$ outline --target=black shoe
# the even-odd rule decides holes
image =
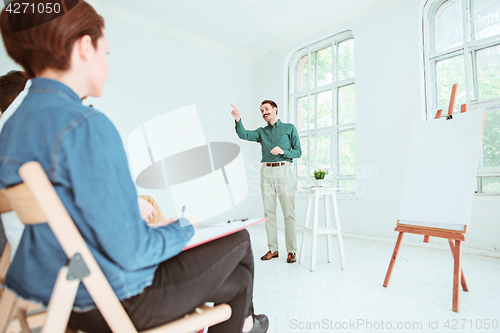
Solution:
[[[254,324],[251,331],[247,333],[265,333],[268,329],[269,325],[269,321],[267,316],[263,314],[259,315],[252,315],[254,320]]]

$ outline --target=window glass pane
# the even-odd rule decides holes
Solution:
[[[309,74],[308,67],[309,69],[308,60],[308,55],[302,57],[299,63],[298,68],[298,92],[309,89],[308,82],[309,78]]]
[[[310,89],[312,89],[316,87],[316,65],[317,67],[316,60],[316,56],[317,58],[316,51],[315,53],[311,53],[311,57],[310,66],[311,70],[310,83]]]
[[[347,86],[339,88],[338,91],[338,124],[342,124],[351,123],[355,122],[355,86],[356,85],[352,84]]]
[[[462,7],[461,0],[450,0],[446,2],[437,10],[434,23],[435,23],[435,51],[438,52],[459,45],[463,43]]]
[[[472,8],[473,22],[474,36],[475,40],[483,39],[495,35],[500,34],[500,2],[497,0],[472,0]]]
[[[342,189],[338,191],[338,192],[342,194],[351,194],[355,192],[355,180],[351,179],[347,179],[349,180],[339,180],[338,183],[338,187]]]
[[[339,81],[350,78],[354,77],[354,39],[349,39],[338,44],[338,79]]]
[[[339,175],[355,175],[355,134],[354,130],[351,131],[339,132],[338,136],[339,140]]]
[[[438,108],[444,108],[443,114],[447,113],[447,110],[450,100],[453,83],[459,83],[455,104],[455,108],[460,109],[460,105],[465,103],[466,99],[465,92],[465,80],[463,56],[461,55],[436,62],[436,66],[437,98]]]
[[[332,89],[318,94],[317,93],[318,112],[318,128],[333,126],[332,125],[333,120],[332,115]]]
[[[495,46],[480,50],[476,52],[477,68],[478,81],[479,99],[480,100],[500,97],[500,44]]]
[[[308,116],[308,96],[304,96],[306,97],[299,98],[297,101],[297,129],[298,131],[307,130]]]
[[[324,135],[322,136],[317,136],[316,139],[317,148],[318,156],[318,168],[323,169],[328,169],[330,174],[331,158],[331,144],[330,146],[331,140],[331,136],[329,135]]]
[[[482,193],[495,194],[499,194],[500,192],[500,177],[482,177]]]
[[[500,110],[495,111],[495,112],[488,110],[485,122],[485,125],[483,135],[483,148],[482,152],[483,160],[483,168],[500,168]]]
[[[323,85],[332,83],[332,46],[323,49],[317,52],[318,60],[318,87]]]

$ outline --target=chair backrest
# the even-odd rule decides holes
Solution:
[[[0,285],[3,285],[10,264],[11,248],[9,243],[7,242],[6,246],[0,258]],[[12,211],[12,207],[10,205],[6,196],[6,190],[1,188],[0,193],[0,214],[6,213]],[[0,290],[0,297],[2,294],[2,290]]]
[[[6,195],[6,190],[4,189],[0,189],[0,214],[6,213],[11,211],[13,210],[12,207],[11,207]]]
[[[136,329],[108,282],[77,228],[54,189],[41,166],[38,162],[27,162],[18,171],[24,183],[8,188],[3,192],[9,201],[4,206],[10,205],[16,212],[24,224],[33,224],[47,222],[70,261],[68,265],[61,268],[52,293],[47,312],[47,318],[42,333],[65,332],[68,319],[73,306],[80,279],[70,280],[69,275],[72,261],[82,260],[90,273],[81,279],[96,305],[109,326],[112,332],[127,333],[137,333]],[[204,306],[197,309],[195,313],[156,328],[150,329],[142,333],[168,333],[191,332],[205,326],[211,326],[231,318],[231,308],[226,304],[220,304],[212,308]]]
[[[11,206],[16,212],[24,224],[33,224],[47,222],[70,261],[75,255],[80,255],[91,274],[83,278],[82,281],[101,313],[113,332],[138,333],[105,277],[78,230],[39,163],[35,162],[28,162],[19,169],[19,173],[24,183],[6,189],[6,196]],[[57,318],[57,314],[51,314],[52,307],[52,300],[57,288],[56,284],[48,309],[48,324],[51,318]],[[64,310],[70,312],[74,301],[74,294],[73,299],[64,301],[70,308]],[[54,308],[60,309],[60,304],[54,304]]]

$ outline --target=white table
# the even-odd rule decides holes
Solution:
[[[303,262],[304,256],[304,245],[307,232],[311,232],[312,236],[311,253],[311,271],[315,271],[316,265],[317,235],[327,235],[327,242],[328,262],[332,262],[332,241],[331,236],[336,235],[338,240],[339,252],[341,263],[341,269],[345,269],[345,258],[343,245],[341,228],[339,218],[337,201],[335,192],[336,188],[326,187],[311,187],[309,190],[303,234],[301,246],[299,254],[299,264]],[[321,195],[324,197],[325,205],[326,226],[318,226],[319,200]],[[333,206],[333,214],[335,223],[335,227],[331,226],[330,221],[330,200]],[[310,224],[310,214],[314,204],[313,219],[312,227]]]

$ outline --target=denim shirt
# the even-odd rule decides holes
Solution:
[[[241,118],[240,121],[235,123],[236,132],[240,139],[257,142],[261,144],[262,159],[261,162],[275,162],[286,161],[293,162],[293,158],[300,158],[302,154],[300,141],[296,127],[292,124],[288,123],[283,123],[278,119],[274,126],[268,124],[267,126],[258,128],[257,130],[246,130],[243,125]],[[271,150],[277,146],[283,149],[284,154],[272,155]]]
[[[22,182],[18,172],[19,167],[29,161],[39,161],[51,182],[119,299],[125,299],[141,293],[145,287],[151,285],[158,264],[178,254],[195,232],[192,226],[181,227],[179,221],[164,227],[150,228],[140,217],[135,186],[131,178],[126,155],[118,132],[109,119],[97,110],[82,105],[77,94],[61,82],[37,77],[32,83],[28,95],[18,109],[6,123],[0,135],[0,188],[6,188]],[[48,304],[59,269],[67,263],[67,258],[47,223],[27,225],[5,281],[5,286],[23,298]],[[74,306],[78,310],[85,310],[96,307],[82,282],[79,287]]]

